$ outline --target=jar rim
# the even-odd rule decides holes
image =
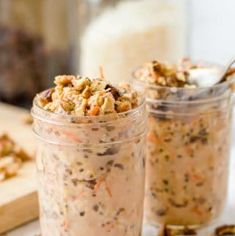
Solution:
[[[64,146],[75,147],[81,149],[97,149],[101,147],[106,148],[104,147],[108,148],[111,145],[119,145],[125,143],[130,143],[134,141],[135,140],[141,139],[145,137],[147,133],[147,132],[146,128],[142,133],[135,135],[132,137],[124,139],[121,139],[117,141],[113,141],[102,143],[94,143],[90,144],[82,143],[72,143],[74,142],[63,143]],[[62,143],[57,141],[57,142],[52,140],[48,138],[43,137],[39,134],[37,133],[35,129],[33,129],[34,133],[34,134],[37,138],[38,139],[51,145],[56,145],[60,146]]]
[[[203,99],[195,100],[189,101],[191,100],[180,100],[176,101],[172,100],[168,101],[169,100],[160,99],[146,98],[146,102],[152,104],[157,104],[174,105],[193,105],[213,104],[219,101],[227,100],[228,99],[228,95],[226,94],[224,95],[222,95],[215,97]]]
[[[194,89],[186,88],[165,87],[154,85],[149,85],[148,83],[141,81],[138,79],[134,78],[134,83],[139,83],[139,85],[144,86],[146,90],[152,90],[152,91],[160,89],[163,90],[165,89],[165,92],[172,92],[170,93],[175,94],[178,92],[184,92],[191,91],[195,92],[196,96],[207,92],[211,89],[218,89],[218,92],[220,89],[224,89],[224,94],[214,95],[210,97],[205,98],[201,98],[193,100],[187,99],[180,99],[176,100],[172,99],[171,100],[162,98],[161,99],[155,98],[151,98],[150,96],[146,96],[146,102],[149,103],[165,103],[179,105],[191,104],[192,105],[198,105],[208,103],[215,103],[219,101],[226,100],[229,96],[229,94],[225,92],[231,90],[231,95],[233,90],[229,87],[234,83],[235,83],[235,79],[231,79],[220,84],[212,87],[205,87],[198,89],[192,88]]]
[[[196,91],[203,90],[209,90],[207,89],[222,87],[224,85],[232,83],[233,82],[231,81],[235,79],[232,79],[228,80],[218,84],[212,86],[208,86],[195,88],[179,87],[160,86],[160,85],[151,84],[147,82],[145,82],[139,79],[134,76],[132,76],[132,80],[136,81],[144,85],[147,85],[148,88],[165,89],[163,88],[170,90],[168,91],[172,90],[177,91],[175,90],[179,91],[182,90],[187,91],[196,90],[194,91],[198,90]],[[233,81],[234,83],[235,81]]]
[[[151,97],[147,95],[146,98],[147,103],[151,103],[160,102],[179,105],[190,104],[194,105],[199,104],[212,103],[223,100],[223,99],[227,99],[229,95],[227,91],[231,90],[231,95],[233,90],[231,87],[235,82],[235,78],[231,78],[231,79],[218,84],[213,86],[207,87],[192,88],[172,87],[162,86],[150,84],[141,80],[137,78],[133,77],[132,79],[134,84],[135,83],[140,86],[145,87],[146,93],[148,92],[146,91],[156,91],[160,90],[166,92],[170,94],[184,93],[191,92],[191,94],[192,98],[194,96],[198,98],[194,99],[184,99],[180,98],[176,99],[152,98]],[[198,95],[205,93],[207,93],[212,90],[215,92],[217,91],[221,91],[223,88],[223,94],[219,93],[217,94],[219,95],[214,94],[210,96],[209,95],[205,98],[206,97],[198,97]]]
[[[181,87],[176,87],[162,86],[151,84],[147,82],[145,82],[139,79],[132,76],[132,80],[146,86],[147,84],[147,88],[161,89],[165,89],[171,91],[192,91],[192,90],[196,91],[200,91],[207,90],[213,88],[217,88],[221,87],[225,85],[228,85],[235,82],[235,79],[231,79],[215,85],[213,86],[207,86],[195,88]]]

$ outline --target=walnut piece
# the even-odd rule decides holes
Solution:
[[[4,134],[0,136],[0,182],[10,177],[15,176],[22,165],[22,163],[30,159],[30,158],[27,153],[14,142],[7,134]]]
[[[232,235],[230,236],[235,235],[235,225],[223,225],[225,226],[221,226],[217,228],[216,228],[215,232],[215,236],[219,236]]]

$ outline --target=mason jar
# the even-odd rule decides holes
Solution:
[[[195,88],[173,88],[150,85],[135,79],[135,82],[147,88],[147,104],[149,113],[148,124],[146,172],[146,184],[144,216],[145,220],[145,224],[156,226],[161,224],[200,227],[210,223],[217,219],[221,214],[224,208],[227,196],[228,184],[229,162],[232,120],[232,86],[234,79],[211,87]]]
[[[112,83],[129,80],[132,69],[137,65],[153,59],[157,55],[159,59],[174,62],[178,61],[181,57],[186,55],[187,49],[186,1],[146,0],[78,0],[76,1],[70,0],[70,11],[74,13],[72,15],[77,17],[71,17],[71,32],[75,49],[74,52],[74,66],[78,73],[93,77],[97,77],[99,73],[99,67],[102,66],[107,77],[112,79]]]
[[[44,0],[40,1],[28,0],[1,0],[0,3],[0,101],[6,102],[27,107],[31,106],[32,99],[36,93],[48,87],[51,82],[49,79],[60,73],[69,73],[69,52],[68,33],[67,4],[66,0],[58,0],[55,5],[53,0]]]
[[[145,104],[143,103],[135,109],[122,113],[93,117],[82,117],[57,114],[46,111],[39,107],[36,97],[33,104],[32,114],[34,118],[34,129],[38,142],[36,158],[39,182],[40,217],[42,236],[57,236],[62,235],[79,236],[94,236],[98,234],[104,236],[139,236],[141,231],[143,210],[145,165],[145,149],[146,119]]]

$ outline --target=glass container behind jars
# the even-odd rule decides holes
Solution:
[[[68,53],[69,53],[68,47],[67,6],[66,0],[60,0],[56,1],[56,6],[54,0],[44,0],[40,1],[30,0],[1,0],[0,3],[0,101],[2,101],[18,105],[29,106],[35,93],[47,87],[50,82],[48,78],[53,78],[55,74],[65,73],[69,73]]]
[[[107,78],[111,78],[113,83],[129,80],[132,68],[137,65],[153,59],[157,57],[162,60],[174,62],[186,54],[186,34],[185,11],[185,1],[147,0],[88,0],[80,0],[75,3],[72,1],[70,8],[77,13],[77,19],[72,19],[75,24],[72,28],[77,28],[77,33],[73,32],[73,42],[77,49],[75,51],[76,60],[75,67],[79,73],[88,75],[94,77],[98,75],[100,65],[104,68],[104,72]]]

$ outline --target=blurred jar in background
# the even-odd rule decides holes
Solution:
[[[185,1],[154,0],[77,0],[76,7],[73,0],[69,8],[77,10],[77,19],[78,25],[74,28],[78,27],[77,35],[74,36],[78,54],[76,61],[79,73],[91,76],[97,76],[99,70],[99,66],[103,66],[106,78],[114,83],[128,80],[134,67],[147,61],[157,58],[164,61],[174,62],[186,55],[186,32]]]
[[[57,0],[56,3],[52,0],[42,0],[38,1],[32,0],[0,0],[0,101],[8,102],[17,105],[26,106],[30,106],[32,98],[34,97],[35,93],[49,86],[50,82],[56,74],[64,73],[69,73],[69,60],[68,62],[69,52],[68,44],[67,9],[66,0]]]

